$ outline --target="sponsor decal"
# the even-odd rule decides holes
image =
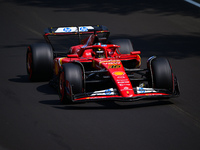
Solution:
[[[117,76],[118,79],[125,79],[125,77],[123,76]]]
[[[144,88],[140,87],[139,87],[137,91],[139,93],[145,93],[145,92]]]
[[[103,61],[99,62],[99,64],[104,63],[104,64],[113,65],[117,65],[121,63],[121,61],[119,60],[109,60],[107,61]]]
[[[79,31],[83,32],[87,32],[88,30],[88,28],[83,26],[84,27],[80,27],[79,30]]]
[[[85,52],[86,56],[91,56],[91,53],[86,53]]]
[[[63,28],[63,31],[66,32],[71,32],[73,30],[70,28]]]
[[[118,76],[121,76],[125,74],[125,72],[120,71],[116,71],[111,74]]]
[[[121,65],[110,65],[109,64],[108,69],[112,69],[121,68]]]
[[[117,83],[122,84],[125,83],[123,84],[128,83],[130,82],[128,81],[120,81],[122,80],[118,81]]]
[[[108,45],[101,45],[102,47],[106,47]]]
[[[64,33],[73,32],[77,32],[77,27],[62,27],[58,28],[55,32],[56,33]]]
[[[119,83],[122,82],[128,82],[129,84],[129,79],[128,80],[127,78],[122,80],[120,79],[115,80]],[[120,76],[119,75],[119,77],[120,77]]]
[[[130,86],[130,84],[119,84],[119,86]]]
[[[124,88],[119,91],[132,91],[132,89],[128,87],[124,87]]]
[[[80,28],[79,26],[79,31],[82,32],[86,32],[90,29],[94,29],[94,27],[90,26],[81,26]]]
[[[152,88],[147,88],[137,87],[136,90],[137,88],[137,93],[140,94],[148,93],[152,93],[157,92]]]
[[[128,87],[124,87],[125,91],[126,90],[130,89]]]
[[[95,91],[89,96],[96,96],[109,95],[114,95],[114,89],[112,88],[109,89],[97,91]]]
[[[61,27],[57,28],[58,29],[54,32],[57,33],[62,33],[67,32],[65,33],[72,32],[78,32],[78,28],[76,27]],[[91,26],[81,26],[83,27],[79,27],[79,31],[82,32],[86,32],[90,29],[95,29]]]
[[[112,89],[109,89],[105,90],[105,93],[106,95],[110,95],[112,91],[110,90]]]

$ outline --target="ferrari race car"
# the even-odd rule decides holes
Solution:
[[[106,27],[102,25],[98,25],[94,26],[56,27],[46,28],[44,36],[46,43],[39,43],[28,46],[26,58],[28,75],[31,81],[50,81],[51,85],[58,89],[59,96],[62,103],[87,102],[100,100],[129,101],[133,101],[142,99],[157,98],[169,98],[173,96],[179,96],[179,88],[177,78],[173,73],[169,61],[165,58],[153,56],[148,59],[146,69],[140,69],[141,63],[140,51],[134,51],[131,41],[128,39],[120,39],[108,40],[109,35],[110,33]]]

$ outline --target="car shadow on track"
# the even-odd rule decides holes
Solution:
[[[39,101],[39,103],[52,106],[53,108],[67,110],[89,110],[108,109],[131,109],[145,107],[149,107],[156,106],[173,104],[173,103],[165,99],[163,100],[153,100],[155,99],[149,100],[143,100],[132,102],[128,102],[110,101],[104,101],[90,102],[86,102],[78,103],[78,102],[71,104],[65,105],[60,102],[59,98],[59,96],[57,100],[47,100]],[[49,95],[49,94],[53,95],[52,94],[58,95],[58,93],[55,88],[54,88],[47,83],[47,84],[42,85],[37,87],[37,89],[38,91]]]
[[[65,110],[92,110],[109,109],[133,109],[147,107],[159,106],[164,105],[168,105],[173,104],[172,102],[168,101],[162,101],[154,100],[150,101],[132,102],[120,102],[108,101],[98,102],[80,103],[70,104],[66,105],[62,105],[59,101],[60,100],[47,100],[43,101],[40,101],[40,103],[47,105],[51,105],[53,108]]]
[[[7,79],[10,80],[8,81],[19,83],[29,83],[30,82],[28,78],[28,75],[17,75],[16,78]]]
[[[56,95],[57,93],[57,91],[53,88],[50,86],[48,81],[44,82],[33,82],[29,80],[28,75],[18,75],[14,78],[8,79],[10,82],[23,83],[37,83],[41,84],[37,87],[37,91],[42,92],[40,93],[44,93],[50,95]]]
[[[127,102],[109,101],[101,101],[95,102],[81,103],[77,103],[65,105],[63,105],[60,101],[58,96],[58,99],[50,100],[45,100],[39,101],[39,103],[52,106],[53,108],[65,110],[89,110],[108,109],[133,109],[145,107],[151,107],[156,106],[167,105],[174,104],[170,101],[166,100],[144,100],[132,102]],[[49,95],[58,95],[57,91],[52,87],[50,86],[48,82],[42,82],[40,86],[37,87],[37,91]],[[22,83],[31,83],[28,78],[28,75],[17,75],[16,78],[9,79],[9,81],[13,82]]]

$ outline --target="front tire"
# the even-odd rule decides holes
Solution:
[[[173,93],[174,89],[174,76],[172,71],[171,66],[169,62],[166,58],[155,58],[150,61],[150,66],[149,64],[151,74],[152,82],[152,87],[155,88],[162,89],[166,89]]]
[[[67,63],[62,65],[62,70],[60,74],[59,83],[59,93],[60,99],[63,104],[69,104],[73,102],[73,94],[75,94],[82,93],[84,90],[83,73],[82,69],[80,65],[75,63]]]

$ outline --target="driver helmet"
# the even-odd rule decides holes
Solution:
[[[95,58],[105,58],[105,53],[103,49],[99,48],[96,48],[98,49],[95,49]]]

